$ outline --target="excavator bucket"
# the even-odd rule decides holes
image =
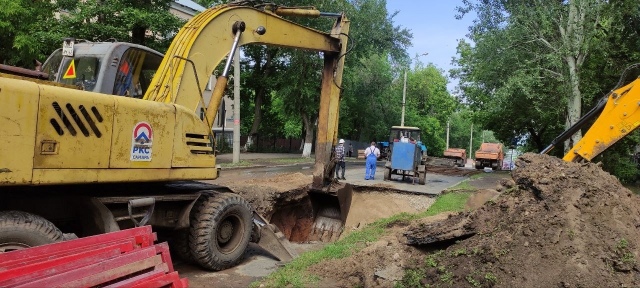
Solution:
[[[269,224],[267,220],[254,211],[253,216],[254,225],[257,229],[252,236],[253,240],[262,248],[284,263],[289,262],[297,257],[298,255],[291,245],[289,241],[281,231],[273,224]]]
[[[321,189],[313,188],[309,190],[309,195],[312,207],[314,218],[314,224],[308,240],[315,241],[332,242],[338,239],[342,232],[348,215],[351,204],[353,190],[351,185],[347,183],[334,183]]]

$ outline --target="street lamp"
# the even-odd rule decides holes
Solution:
[[[406,92],[407,84],[406,86],[407,78],[407,69],[405,69],[404,76],[403,94],[402,105],[401,121],[401,125],[399,126],[404,126],[405,110],[406,96]],[[417,60],[419,56],[427,56],[428,54],[428,52],[426,52],[419,55],[416,55],[416,60]]]

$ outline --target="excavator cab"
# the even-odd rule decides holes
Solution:
[[[146,47],[134,44],[122,42],[83,42],[75,44],[73,39],[66,39],[64,47],[53,52],[44,63],[43,72],[47,73],[50,81],[73,86],[82,90],[135,98],[142,98],[149,86],[150,81],[159,67],[163,57],[161,53]]]

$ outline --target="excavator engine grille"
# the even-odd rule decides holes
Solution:
[[[101,138],[102,133],[95,124],[103,122],[103,117],[95,106],[88,109],[83,105],[75,107],[69,103],[62,106],[57,102],[53,102],[52,105],[62,123],[59,123],[57,119],[51,117],[50,122],[57,134],[61,136],[65,134],[65,128],[68,133],[73,136],[77,136],[78,131],[87,138],[91,135],[90,130],[96,137]],[[75,126],[71,123],[75,123]]]
[[[193,133],[186,133],[185,137],[186,139],[186,143],[190,150],[191,154],[214,154],[214,151],[208,135],[199,134]]]

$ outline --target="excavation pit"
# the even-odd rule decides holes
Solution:
[[[392,189],[373,189],[359,186],[354,188],[351,204],[345,223],[341,237],[379,219],[389,217],[401,213],[419,213],[429,208],[435,201],[435,197],[421,194],[414,194]],[[280,229],[290,242],[304,243],[318,240],[316,235],[313,235],[314,216],[310,197],[308,195],[293,201],[275,202],[269,221]],[[300,190],[295,190],[290,193],[299,195]],[[287,191],[282,194],[286,200],[292,198],[286,197]]]

